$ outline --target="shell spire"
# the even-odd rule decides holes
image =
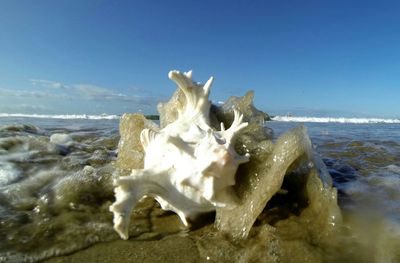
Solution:
[[[169,72],[169,78],[174,81],[177,85],[179,89],[181,89],[185,96],[186,102],[186,106],[183,112],[179,114],[184,118],[192,119],[197,118],[203,118],[203,122],[209,114],[211,104],[208,99],[210,91],[213,81],[213,76],[208,80],[205,85],[197,83],[192,80],[192,71],[184,73],[175,70]]]

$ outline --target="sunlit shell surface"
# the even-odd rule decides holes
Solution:
[[[239,156],[233,148],[233,141],[236,134],[248,124],[242,121],[243,116],[234,109],[234,121],[229,129],[225,129],[221,122],[221,130],[217,131],[210,126],[209,113],[211,105],[208,98],[213,78],[211,77],[204,85],[193,82],[191,72],[183,73],[176,71],[170,71],[169,78],[175,82],[185,95],[186,103],[184,109],[178,109],[178,117],[175,122],[171,123],[157,132],[147,129],[143,130],[140,138],[145,152],[144,169],[134,169],[129,176],[122,176],[114,180],[116,201],[109,209],[114,215],[114,228],[123,239],[127,239],[131,211],[140,199],[147,196],[154,197],[164,210],[171,210],[178,214],[183,224],[188,225],[187,219],[191,219],[202,213],[214,210],[218,207],[226,207],[234,205],[237,197],[231,189],[235,182],[235,174],[239,164],[249,161],[249,155]]]

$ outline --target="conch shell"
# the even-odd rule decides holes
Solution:
[[[208,97],[213,80],[212,76],[204,85],[193,82],[191,72],[182,73],[178,71],[169,71],[169,78],[175,82],[184,94],[186,101],[185,109],[178,109],[178,116],[176,120],[157,132],[147,129],[143,130],[140,137],[145,153],[144,169],[133,169],[129,176],[122,176],[114,180],[116,201],[110,208],[114,215],[114,228],[123,239],[129,239],[128,229],[131,211],[140,199],[147,196],[155,198],[164,210],[174,211],[180,218],[184,225],[188,225],[188,219],[192,219],[202,213],[214,210],[218,207],[231,207],[236,204],[236,196],[232,188],[235,183],[235,174],[239,165],[249,161],[249,154],[242,156],[237,154],[234,148],[234,139],[236,134],[248,125],[247,122],[243,122],[243,115],[234,109],[234,121],[228,130],[221,122],[221,130],[217,131],[210,126],[209,116],[211,104]]]

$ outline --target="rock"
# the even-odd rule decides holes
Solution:
[[[250,153],[250,162],[241,165],[237,172],[235,190],[241,203],[233,209],[223,208],[217,208],[215,224],[216,228],[236,240],[247,238],[253,225],[258,217],[269,217],[264,223],[272,224],[294,213],[298,215],[304,209],[311,212],[304,213],[304,217],[308,220],[316,220],[320,224],[318,232],[323,228],[328,228],[341,220],[340,210],[337,204],[336,190],[332,186],[331,178],[323,163],[313,151],[306,129],[301,126],[285,133],[273,144],[272,139],[272,131],[264,126],[264,121],[268,116],[254,107],[252,102],[253,92],[248,92],[243,98],[232,97],[220,107],[214,106],[212,112],[216,123],[223,121],[228,128],[232,120],[232,109],[238,109],[244,116],[244,120],[250,124],[236,138],[236,149],[239,154]],[[294,198],[296,205],[285,199],[279,203],[279,208],[274,207],[272,214],[266,207],[273,197],[279,196],[284,182],[291,186],[289,196]],[[318,214],[316,207],[326,207],[326,212]],[[314,187],[318,184],[322,187]]]
[[[311,145],[304,128],[300,127],[290,131],[280,137],[274,146],[272,152],[268,154],[272,146],[263,147],[260,141],[251,141],[246,147],[250,152],[250,163],[242,165],[237,174],[237,185],[235,188],[241,202],[239,206],[233,209],[229,209],[221,208],[217,209],[216,222],[216,226],[219,230],[231,234],[233,238],[246,238],[252,226],[257,218],[261,213],[269,200],[280,190],[285,175],[290,165],[303,155],[308,155],[311,148]]]
[[[120,140],[118,146],[118,157],[115,166],[116,168],[124,170],[140,169],[143,168],[144,153],[142,145],[140,141],[140,134],[143,129],[147,128],[156,131],[158,130],[158,126],[153,122],[146,119],[144,115],[140,114],[124,114],[120,120]]]
[[[253,106],[254,92],[249,90],[243,97],[232,96],[223,104],[219,107],[215,105],[214,110],[218,119],[225,118],[227,114],[232,115],[229,119],[230,122],[232,122],[233,118],[232,111],[234,108],[244,115],[244,120],[250,123],[258,123],[262,125],[264,122],[270,120],[269,115],[255,108],[254,104]]]
[[[171,98],[168,102],[160,102],[157,106],[157,110],[159,111],[160,117],[159,116],[160,122],[160,127],[163,128],[170,123],[174,122],[177,119],[178,115],[178,109],[183,109],[186,104],[186,101],[185,96],[181,89],[177,88],[177,89],[174,93]]]

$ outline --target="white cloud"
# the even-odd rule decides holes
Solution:
[[[34,86],[44,87],[44,88],[68,91],[69,96],[74,99],[97,100],[119,101],[126,102],[144,103],[145,104],[154,103],[154,99],[152,96],[128,95],[113,91],[114,90],[90,84],[75,84],[69,85],[54,81],[41,79],[30,79],[31,84]],[[33,96],[26,92],[20,92],[19,95],[22,96],[24,95],[29,96]],[[40,96],[45,97],[43,92],[33,92]],[[135,93],[143,93],[142,91],[136,90]]]
[[[13,97],[20,97],[39,98],[49,98],[62,99],[66,99],[71,98],[65,94],[57,94],[46,92],[34,90],[16,90],[6,89],[0,88],[0,96]]]
[[[77,95],[88,100],[105,101],[131,102],[141,104],[145,102],[148,104],[147,101],[150,97],[135,96],[131,96],[124,94],[115,92],[109,89],[93,85],[87,84],[78,84],[70,86],[73,88]]]
[[[88,99],[95,99],[93,100],[102,99],[118,99],[121,97],[127,96],[126,95],[114,93],[112,90],[97,86],[89,84],[75,84],[77,85],[72,85],[72,87],[77,94],[83,96]]]
[[[43,105],[27,104],[23,103],[21,104],[5,105],[1,105],[0,107],[0,111],[2,112],[21,113],[29,113],[36,112],[34,113],[42,112],[44,113],[49,111],[53,109],[51,108]]]
[[[3,102],[0,108],[0,111],[19,112],[46,112],[46,110],[61,112],[84,112],[84,113],[101,111],[102,112],[117,112],[134,111],[140,109],[146,109],[151,112],[155,112],[157,103],[166,98],[159,96],[152,96],[150,91],[131,88],[129,95],[116,90],[95,85],[89,84],[65,84],[60,82],[41,79],[30,79],[31,86],[27,89],[21,90],[0,88],[0,98]],[[48,109],[32,106],[33,105],[43,105],[52,107],[52,109]],[[12,103],[19,104],[15,102],[23,103],[26,105],[14,105]],[[17,99],[8,99],[12,97]]]
[[[0,88],[0,96],[15,97],[40,98],[65,99],[88,100],[105,100],[110,101],[131,102],[148,104],[150,103],[154,103],[155,98],[150,96],[129,95],[118,93],[113,90],[90,84],[78,84],[68,85],[53,81],[40,79],[30,79],[31,84],[36,87],[46,88],[43,90],[16,90]],[[66,93],[59,93],[64,92]]]
[[[31,79],[29,80],[33,86],[40,86],[48,88],[57,89],[69,89],[69,86],[65,85],[61,84],[63,83],[48,80],[38,79]]]

